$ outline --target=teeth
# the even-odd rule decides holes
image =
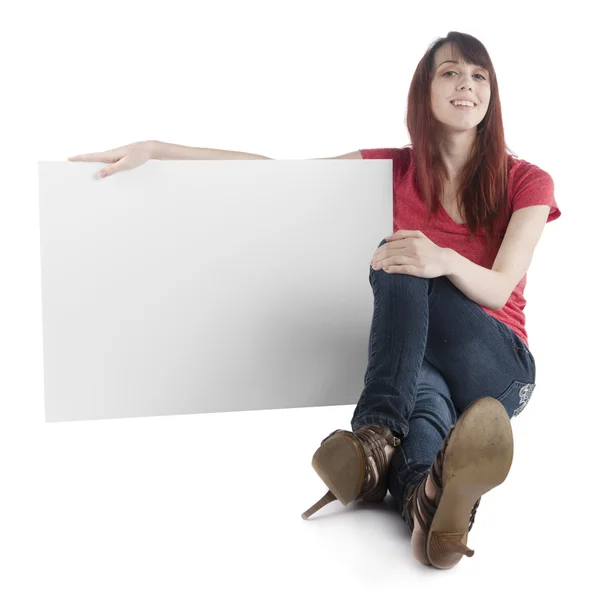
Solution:
[[[453,101],[452,103],[455,105],[461,105],[474,107],[474,104],[467,101]]]

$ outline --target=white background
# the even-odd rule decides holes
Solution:
[[[596,278],[598,203],[597,63],[590,3],[504,2],[500,4],[370,2],[174,2],[169,3],[121,2],[14,3],[1,13],[2,87],[2,181],[0,230],[1,284],[0,557],[0,597],[14,599],[232,598],[239,594],[263,597],[398,597],[408,594],[469,598],[498,598],[571,594],[578,598],[590,598],[598,529],[595,517],[598,420]],[[470,33],[487,45],[498,75],[508,148],[552,174],[562,218],[548,225],[535,254],[526,291],[528,331],[538,366],[538,385],[526,410],[514,421],[515,459],[507,481],[484,497],[468,542],[476,554],[447,572],[421,566],[411,555],[408,530],[388,498],[385,508],[333,503],[306,522],[299,515],[326,491],[309,462],[320,441],[335,428],[348,428],[356,397],[345,406],[52,424],[44,423],[40,260],[37,162],[106,149],[144,139],[256,153],[280,159],[330,157],[362,148],[400,147],[409,142],[404,120],[408,89],[415,67],[431,42],[451,30]],[[308,241],[292,233],[275,252]],[[321,258],[334,266],[345,254],[341,248]]]

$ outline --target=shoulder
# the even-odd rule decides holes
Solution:
[[[511,155],[509,159],[509,189],[509,200],[512,212],[531,206],[546,205],[550,207],[548,222],[553,221],[561,215],[554,196],[554,182],[550,173],[535,164],[522,159],[518,159]]]
[[[407,147],[397,148],[379,148],[361,149],[359,150],[363,159],[389,159],[406,162],[409,162],[411,158],[411,149],[408,145]]]
[[[535,185],[540,184],[553,185],[553,180],[549,172],[541,168],[537,165],[522,159],[509,155],[508,170],[509,176],[509,180],[512,184],[513,192],[527,185]]]

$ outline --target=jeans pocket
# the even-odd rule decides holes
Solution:
[[[510,385],[497,399],[498,401],[502,403],[511,419],[521,413],[528,403],[536,386],[536,383],[529,383],[515,380]]]

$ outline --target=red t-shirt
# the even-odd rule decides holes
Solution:
[[[502,229],[502,234],[495,239],[492,248],[487,248],[482,232],[472,241],[466,224],[456,224],[442,205],[435,219],[430,226],[428,208],[417,193],[415,182],[416,172],[411,147],[397,148],[364,149],[360,151],[363,159],[391,159],[393,163],[393,231],[402,230],[419,230],[440,247],[449,247],[478,265],[491,269],[501,244],[506,227]],[[509,167],[508,186],[508,199],[510,203],[510,213],[528,206],[548,204],[551,208],[546,222],[556,220],[561,214],[554,197],[554,184],[550,175],[539,167],[526,161],[512,157],[515,162]],[[525,325],[526,319],[523,311],[526,305],[524,294],[527,278],[525,274],[502,309],[495,311],[480,305],[485,312],[510,327],[528,347],[528,338]]]

